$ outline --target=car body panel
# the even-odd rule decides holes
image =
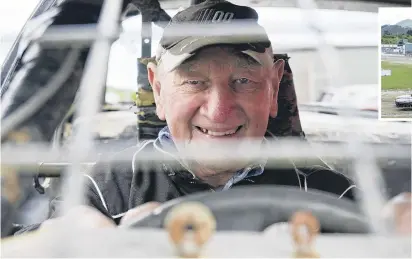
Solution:
[[[131,230],[123,228],[106,228],[98,230],[85,230],[81,231],[74,240],[70,235],[61,235],[61,241],[56,243],[56,236],[50,234],[46,231],[31,238],[12,239],[1,243],[2,254],[6,257],[52,257],[58,254],[62,257],[110,257],[157,258],[172,258],[177,257],[176,249],[171,241],[168,233],[162,229],[150,229],[144,228]],[[214,258],[294,258],[296,249],[288,228],[283,224],[276,224],[267,228],[265,232],[259,233],[236,231],[220,231],[213,234],[213,238],[205,244],[201,257]],[[401,258],[411,258],[411,247],[410,236],[387,235],[323,234],[317,236],[313,247],[321,258],[376,258],[380,257]],[[53,244],[49,249],[44,249],[44,245]],[[67,249],[69,242],[72,249]],[[276,245],[273,244],[276,239]]]
[[[345,142],[356,136],[360,137],[360,140],[375,143],[396,143],[410,144],[411,140],[411,136],[412,124],[408,122],[379,121],[377,118],[368,118],[356,116],[350,116],[327,114],[320,112],[306,111],[300,108],[300,116],[303,129],[309,140],[340,141]]]

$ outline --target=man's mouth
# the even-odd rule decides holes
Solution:
[[[218,137],[234,135],[235,134],[244,126],[242,125],[241,125],[236,128],[235,128],[229,130],[221,131],[212,130],[200,127],[199,126],[195,126],[199,131],[207,135]]]

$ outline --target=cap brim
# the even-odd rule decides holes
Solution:
[[[167,72],[173,71],[175,69],[185,61],[196,54],[196,50],[200,49],[207,46],[222,44],[228,44],[232,45],[241,44],[243,38],[239,37],[231,37],[209,36],[207,37],[188,37],[179,42],[169,49],[168,50],[164,49],[160,46],[159,47],[157,58],[157,62],[162,64],[162,68]],[[272,50],[270,46],[265,52],[261,53],[251,50],[245,50],[241,52],[249,56],[263,66],[273,65]]]

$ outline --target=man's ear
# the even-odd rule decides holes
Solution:
[[[163,99],[161,95],[161,84],[159,80],[158,71],[158,67],[155,63],[149,62],[147,66],[148,76],[148,80],[153,90],[154,99],[156,104],[156,113],[160,120],[165,120],[165,115],[164,110]]]
[[[272,70],[272,86],[273,90],[272,103],[270,110],[270,115],[273,119],[277,116],[278,108],[278,95],[280,82],[283,76],[284,70],[284,60],[280,59],[274,63]]]

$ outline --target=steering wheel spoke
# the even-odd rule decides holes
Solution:
[[[203,247],[209,240],[215,232],[216,226],[216,221],[212,212],[204,204],[197,202],[186,202],[175,206],[168,213],[165,219],[164,225],[169,235],[170,239],[175,246],[179,256],[185,258],[195,258],[199,257]]]
[[[320,257],[314,248],[313,244],[316,238],[320,231],[320,224],[318,220],[311,212],[307,211],[299,211],[294,213],[292,217],[289,222],[292,237],[294,244],[296,248],[295,253],[295,258],[318,258]]]

